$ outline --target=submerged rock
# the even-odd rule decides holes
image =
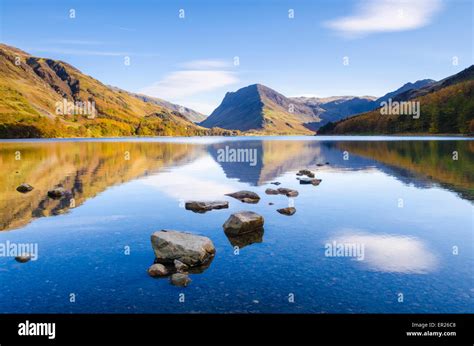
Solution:
[[[176,273],[172,275],[170,279],[171,283],[176,286],[183,287],[187,286],[191,281],[187,274],[180,273]]]
[[[48,191],[48,195],[49,197],[54,199],[58,199],[62,197],[66,194],[66,190],[62,187],[58,187]]]
[[[30,185],[26,183],[24,183],[20,185],[15,189],[19,192],[24,193],[26,193],[32,191],[34,189],[33,186]]]
[[[271,195],[277,195],[279,194],[278,190],[275,189],[267,188],[265,191],[266,194]]]
[[[156,264],[151,265],[148,270],[148,274],[153,277],[160,277],[168,275],[168,271],[164,265],[158,263],[154,263]]]
[[[281,214],[290,216],[294,214],[295,214],[296,210],[294,207],[289,207],[285,208],[277,209],[277,213],[278,212]]]
[[[225,233],[230,243],[233,247],[243,248],[246,246],[256,243],[262,243],[263,241],[264,229],[262,228],[257,229],[257,230],[239,235],[234,235],[228,234],[226,231]]]
[[[216,209],[224,209],[229,207],[229,202],[227,201],[187,201],[185,204],[185,208],[186,210],[190,210],[197,213],[204,213],[211,210]]]
[[[215,248],[213,242],[209,238],[179,231],[169,230],[162,230],[152,234],[151,241],[156,258],[155,263],[173,264],[175,260],[177,260],[190,267],[205,265],[212,260],[212,258],[215,254]]]
[[[244,191],[239,191],[234,193],[228,194],[225,196],[229,196],[237,199],[245,203],[250,203],[254,204],[258,203],[260,199],[259,195],[254,192],[250,191],[248,191],[242,190]]]
[[[227,234],[235,236],[250,232],[257,231],[263,228],[264,220],[262,216],[254,212],[248,211],[243,211],[232,214],[228,219],[223,225],[224,230]]]
[[[16,256],[15,259],[17,262],[21,263],[25,263],[31,260],[32,256],[29,254],[21,254],[23,255]]]
[[[287,188],[278,188],[278,192],[281,194],[286,195],[288,197],[297,197],[299,194],[300,193],[296,190],[291,189]]]

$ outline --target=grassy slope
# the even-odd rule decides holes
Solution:
[[[178,113],[155,104],[144,101],[125,92],[115,90],[63,62],[34,57],[15,48],[0,44],[0,138],[49,137],[88,137],[150,135],[173,135],[177,136],[188,135],[230,134],[230,132],[217,129],[210,130],[197,126]],[[65,98],[69,101],[94,101],[98,114],[93,120],[81,115],[56,115],[55,104]],[[19,65],[14,64],[17,57],[21,60]]]

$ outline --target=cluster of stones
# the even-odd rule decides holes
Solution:
[[[48,197],[49,197],[53,199],[59,199],[66,195],[68,193],[67,192],[62,186],[58,186],[58,187],[52,189],[47,192]],[[25,194],[32,191],[35,188],[29,184],[25,183],[24,183],[20,185],[15,189],[19,192]]]
[[[47,192],[48,197],[52,198],[53,199],[59,199],[66,195],[68,193],[67,192],[63,187],[59,186]],[[34,189],[34,187],[27,183],[22,183],[15,189],[19,192],[23,194],[26,194],[30,192]],[[15,257],[15,260],[19,263],[24,263],[29,262],[32,258],[30,254],[25,253]]]
[[[321,183],[322,179],[317,179],[315,178],[315,174],[311,171],[307,169],[304,169],[295,174],[299,177],[297,179],[299,180],[300,184],[311,184],[315,186],[317,186]]]

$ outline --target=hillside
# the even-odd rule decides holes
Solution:
[[[0,138],[67,137],[89,137],[151,135],[170,135],[177,136],[217,134],[230,134],[229,132],[216,129],[211,130],[200,127],[191,122],[183,115],[173,110],[152,102],[147,102],[124,91],[114,89],[83,73],[65,62],[32,56],[16,48],[0,44]],[[76,105],[95,104],[95,113],[89,112]],[[74,110],[71,106],[77,106]]]
[[[474,129],[474,65],[457,74],[435,83],[431,83],[426,86],[416,90],[412,89],[395,96],[393,100],[400,101],[420,102],[420,117],[416,120],[412,115],[396,114],[382,115],[380,109],[358,115],[333,123],[329,123],[318,130],[318,134],[385,134],[408,133],[457,134],[474,134]]]

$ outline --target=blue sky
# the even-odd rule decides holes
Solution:
[[[473,64],[473,2],[469,0],[291,0],[228,0],[132,1],[0,0],[1,42],[15,46],[34,55],[63,60],[104,83],[166,99],[208,114],[219,104],[226,92],[254,83],[264,84],[288,96],[312,95],[316,96],[349,95],[367,95],[380,96],[408,82],[426,78],[441,79]],[[294,18],[289,18],[290,9],[294,9]],[[70,18],[71,9],[75,10],[75,18]],[[458,65],[453,64],[453,57],[457,57]],[[182,8],[186,18],[179,17]],[[348,64],[344,64],[344,57],[348,57]]]

